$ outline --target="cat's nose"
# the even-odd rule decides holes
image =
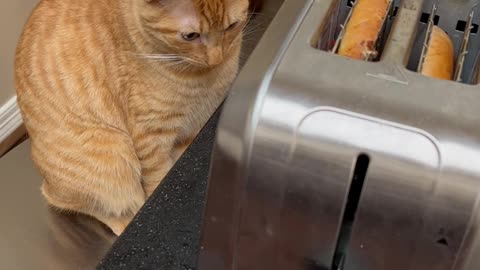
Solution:
[[[223,52],[222,48],[211,48],[207,56],[207,60],[206,61],[209,66],[215,66],[221,64],[223,61]]]

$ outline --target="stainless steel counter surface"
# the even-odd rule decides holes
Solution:
[[[114,239],[112,234],[96,221],[84,216],[60,214],[48,208],[40,194],[41,177],[36,170],[30,158],[30,144],[28,140],[0,159],[0,243],[0,269],[19,270],[56,270],[71,269],[79,270],[94,269],[97,263],[110,247]]]

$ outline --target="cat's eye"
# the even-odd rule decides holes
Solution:
[[[235,22],[230,25],[229,26],[226,30],[229,31],[227,30],[231,30],[235,28],[238,24],[238,22]]]
[[[182,38],[187,41],[193,41],[199,38],[200,36],[200,34],[195,32],[191,32],[193,33],[184,33],[182,34]]]

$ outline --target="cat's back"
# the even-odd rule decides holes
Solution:
[[[43,45],[48,46],[44,49],[48,51],[48,50],[52,49],[52,42],[59,38],[63,38],[75,32],[75,25],[79,26],[77,22],[84,18],[89,6],[89,4],[92,0],[79,1],[71,0],[41,0],[32,12],[25,25],[17,47],[17,55],[25,50],[32,49],[39,50],[38,46]]]
[[[115,7],[116,0],[85,0],[81,1],[73,0],[42,0],[32,13],[25,26],[17,47],[15,63],[15,76],[17,96],[17,100],[27,125],[30,119],[42,117],[46,119],[58,113],[48,109],[52,107],[71,112],[94,112],[104,110],[111,112],[116,111],[111,106],[111,89],[119,89],[119,83],[114,79],[120,77],[121,71],[117,55],[119,42],[123,40],[117,33]],[[59,116],[55,123],[67,121],[65,115]]]
[[[45,99],[43,95],[37,95],[47,91],[46,88],[52,87],[46,83],[50,77],[58,76],[59,70],[56,68],[58,60],[51,60],[55,54],[61,54],[60,48],[58,40],[63,39],[66,32],[63,23],[66,19],[68,11],[67,5],[71,3],[70,8],[76,9],[77,5],[76,1],[68,0],[64,2],[60,0],[41,0],[33,10],[24,26],[22,33],[17,44],[15,59],[15,76],[17,99],[19,105],[23,113],[25,110],[29,112],[33,110],[32,106],[36,103],[41,104]],[[25,121],[29,121],[29,114],[24,113]],[[51,69],[55,66],[55,70]]]
[[[62,72],[76,73],[82,71],[82,65],[94,64],[95,59],[102,58],[99,52],[102,46],[113,48],[112,39],[112,7],[108,7],[110,0],[99,1],[93,0],[78,1],[74,0],[42,0],[33,11],[26,23],[24,29],[17,45],[15,63],[17,87],[17,93],[21,94],[24,90],[29,90],[28,83],[35,84],[37,79],[47,76],[57,76]]]
[[[111,35],[114,31],[112,30],[115,19],[115,6],[112,4],[119,1],[105,0],[85,0],[81,1],[71,0],[42,0],[32,12],[24,27],[22,34],[17,45],[17,49],[15,63],[17,69],[27,68],[30,69],[40,68],[35,66],[36,63],[45,65],[46,60],[53,57],[67,61],[70,60],[79,61],[92,57],[86,53],[95,49],[102,49],[98,47],[114,39]],[[97,57],[99,57],[98,52],[93,52]]]

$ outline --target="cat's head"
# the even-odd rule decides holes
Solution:
[[[245,0],[134,0],[137,4],[135,10],[137,23],[144,38],[148,40],[150,44],[155,44],[161,51],[162,55],[152,56],[162,60],[174,62],[180,60],[194,66],[203,67],[214,67],[223,63],[230,57],[236,57],[242,40],[242,31],[247,21],[249,1]]]

